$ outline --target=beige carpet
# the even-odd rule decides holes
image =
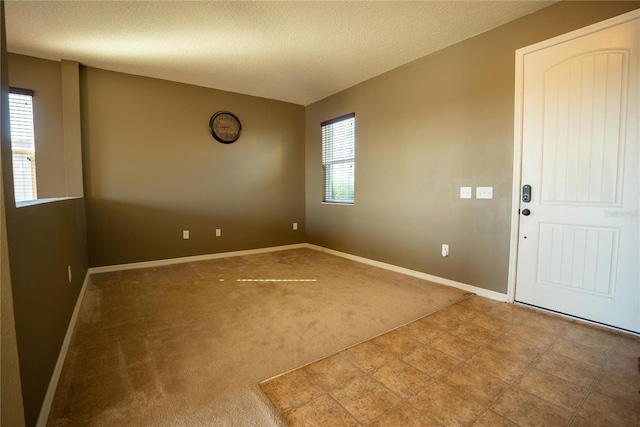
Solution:
[[[464,298],[465,292],[307,249],[292,250],[161,267],[92,275],[79,317],[55,397],[48,425],[133,426],[281,426],[283,421],[257,386],[260,381],[317,360],[407,323]]]

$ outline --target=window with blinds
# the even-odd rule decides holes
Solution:
[[[323,202],[331,203],[354,204],[354,178],[355,156],[355,113],[352,113],[321,123],[322,135],[322,162],[324,179],[323,184]]]
[[[10,124],[15,197],[15,201],[18,202],[37,199],[35,157],[35,147],[33,113],[33,91],[24,89],[10,88],[9,99]]]

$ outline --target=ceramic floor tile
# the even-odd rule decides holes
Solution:
[[[557,334],[564,332],[572,323],[571,320],[566,319],[551,313],[544,312],[536,309],[528,309],[531,311],[530,315],[518,321],[518,326],[524,326],[531,327],[535,329],[552,333]]]
[[[595,326],[572,323],[562,334],[565,339],[590,347],[607,351],[611,349],[618,341],[619,337],[618,333]]]
[[[484,298],[474,295],[459,302],[455,305],[461,306],[460,307],[478,314],[480,313],[484,313],[492,309],[501,304],[501,303]]]
[[[443,382],[458,389],[462,393],[472,396],[477,401],[485,405],[489,403],[509,388],[509,384],[477,368],[474,364],[468,363],[463,363],[441,378]]]
[[[472,343],[484,346],[488,345],[498,337],[500,333],[469,323],[462,323],[455,329],[451,331],[451,334],[457,337]]]
[[[485,313],[489,315],[503,320],[515,325],[521,324],[529,319],[534,314],[532,309],[515,304],[501,303],[496,303],[489,308]]]
[[[409,400],[411,404],[437,422],[445,426],[458,427],[467,426],[483,412],[484,406],[469,396],[462,393],[457,389],[448,385],[441,383],[436,383],[429,386]]]
[[[371,341],[381,349],[382,351],[398,356],[406,354],[413,350],[416,346],[420,345],[420,342],[410,336],[401,329],[392,331],[375,338]]]
[[[595,366],[602,366],[607,359],[609,350],[605,349],[597,349],[577,343],[571,341],[563,338],[560,338],[553,346],[551,349],[554,353],[582,362],[591,364]]]
[[[323,394],[323,390],[318,386],[312,382],[308,375],[300,370],[296,370],[261,383],[260,387],[263,391],[280,411],[285,411],[299,406],[312,400]]]
[[[640,356],[640,337],[633,336],[629,335],[624,335],[620,337],[614,350],[614,354],[619,356],[628,357],[636,357]]]
[[[373,420],[400,402],[400,398],[373,378],[365,376],[353,379],[330,393],[332,397],[346,409],[354,418],[363,423],[367,423]]]
[[[479,314],[471,320],[471,324],[472,324],[491,330],[495,332],[502,333],[507,331],[515,326],[513,322],[496,317],[485,314]]]
[[[585,401],[579,412],[573,425],[578,426],[636,426],[640,425],[640,403],[634,405],[630,405],[623,401],[596,393],[597,392],[591,392]]]
[[[631,385],[618,382],[610,378],[603,374],[598,378],[593,386],[593,392],[624,402],[632,406],[640,404],[640,384]]]
[[[459,318],[454,314],[443,311],[439,311],[434,313],[417,321],[436,329],[439,329],[443,331],[447,332],[456,328],[461,322],[460,318]]]
[[[496,401],[491,407],[492,410],[523,427],[534,426],[562,426],[567,425],[572,416],[572,412],[554,405],[538,397],[524,391],[517,387],[513,387]]]
[[[447,373],[461,362],[459,360],[427,346],[419,347],[407,355],[401,357],[402,360],[420,370],[433,378],[439,377]]]
[[[330,391],[331,397],[326,395],[290,409],[285,415],[291,425],[320,425],[358,422],[370,426],[452,425],[495,426],[564,425],[573,419],[572,426],[589,425],[635,425],[640,407],[640,372],[636,368],[640,339],[597,329],[526,308],[478,299],[474,297],[302,369],[316,385]],[[326,418],[317,406],[333,408],[329,413],[342,414],[335,405],[350,412],[351,419]],[[575,413],[584,400],[580,413]]]
[[[538,347],[534,342],[529,341],[526,337],[526,335],[513,338],[509,335],[511,331],[507,332],[509,333],[504,334],[492,342],[488,347],[489,349],[511,355],[517,355],[525,357],[532,361],[534,359],[546,349]]]
[[[430,343],[431,347],[442,352],[458,359],[465,360],[469,358],[482,349],[481,345],[475,344],[450,334],[445,334]]]
[[[485,372],[506,382],[512,383],[524,374],[531,363],[531,358],[525,355],[504,353],[492,350],[484,350],[473,356],[467,363],[473,366],[480,371]]]
[[[430,419],[411,405],[406,402],[391,410],[369,424],[368,427],[438,427],[436,423]]]
[[[533,365],[535,368],[556,376],[563,379],[584,387],[590,386],[595,379],[600,369],[599,367],[586,363],[577,361],[567,357],[551,352],[547,352],[540,357]]]
[[[472,310],[467,307],[458,304],[454,304],[442,310],[442,312],[456,317],[462,322],[467,322],[477,315],[483,311],[479,310]]]
[[[551,403],[571,411],[575,411],[581,402],[588,389],[539,370],[535,369],[530,369],[518,382],[518,387],[527,392],[537,396]]]
[[[517,427],[519,426],[506,418],[490,410],[487,410],[473,423],[471,427]]]
[[[541,327],[516,326],[510,330],[505,334],[505,338],[513,342],[525,342],[527,343],[543,349],[548,349],[560,336],[561,332],[556,330],[547,330]]]
[[[416,368],[398,359],[396,359],[370,373],[372,377],[403,398],[407,398],[415,394],[427,385],[432,380],[429,376]]]
[[[334,399],[328,395],[322,395],[322,396],[299,407],[290,412],[285,414],[285,418],[290,427],[305,427],[309,426],[324,427],[333,427],[337,426],[352,427],[358,426],[358,422],[340,405]]]
[[[606,377],[618,383],[638,388],[640,385],[640,368],[638,365],[638,360],[635,356],[628,357],[612,355],[606,363],[602,372],[601,377]]]
[[[364,371],[369,371],[385,364],[396,358],[394,356],[381,350],[381,349],[370,341],[367,342],[357,345],[341,352],[340,355],[350,362],[355,366]]]
[[[402,327],[401,329],[403,333],[417,341],[423,343],[428,343],[436,339],[445,333],[444,328],[435,328],[431,325],[418,321],[417,321]]]
[[[334,355],[306,366],[302,370],[306,372],[314,383],[326,390],[330,390],[360,375],[364,372],[352,364],[340,355]]]

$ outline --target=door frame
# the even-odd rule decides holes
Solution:
[[[520,206],[522,161],[523,127],[524,89],[524,59],[525,55],[615,26],[640,18],[640,8],[632,11],[544,41],[515,50],[515,77],[514,134],[513,181],[509,264],[507,294],[507,302],[515,302],[520,220],[519,212]]]

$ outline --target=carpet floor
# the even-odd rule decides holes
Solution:
[[[259,388],[258,382],[328,356],[415,320],[467,297],[466,292],[308,249],[296,249],[270,253],[92,275],[81,305],[80,312],[55,395],[48,423],[53,426],[282,426],[283,420]]]

